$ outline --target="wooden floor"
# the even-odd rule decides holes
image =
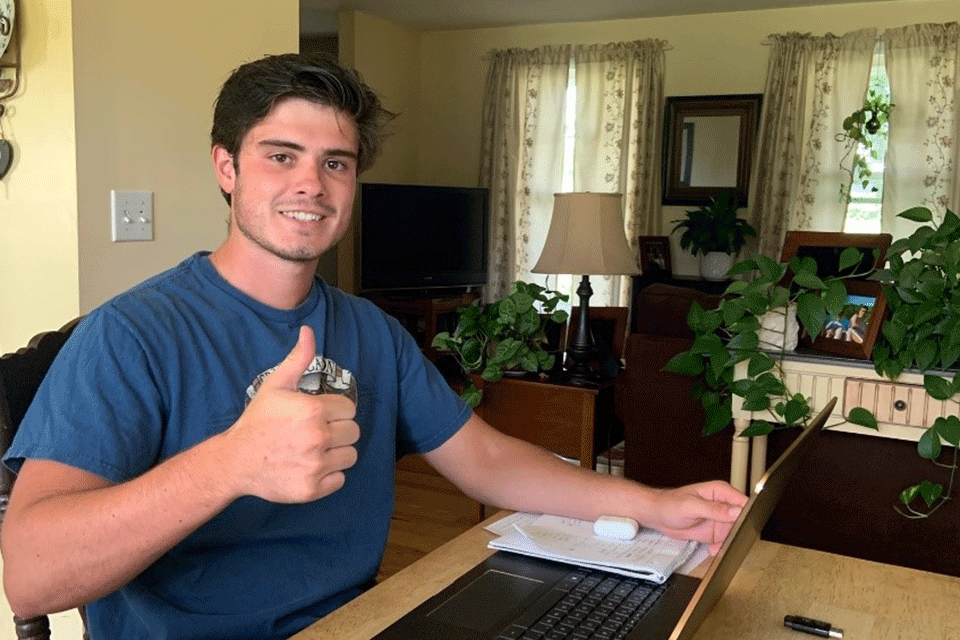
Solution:
[[[424,466],[414,461],[409,464],[398,465],[396,476],[396,504],[387,545],[378,580],[385,579],[481,521],[482,515],[480,505],[459,492],[451,483],[431,472]]]

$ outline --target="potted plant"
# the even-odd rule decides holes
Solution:
[[[680,247],[685,250],[690,249],[694,255],[700,255],[700,272],[703,277],[710,280],[722,280],[733,263],[733,257],[745,244],[747,236],[756,236],[756,231],[745,220],[737,217],[738,204],[736,199],[728,189],[711,200],[709,205],[702,205],[696,209],[688,210],[685,219],[672,221],[676,224],[671,233],[681,230]]]
[[[535,373],[551,370],[556,362],[556,354],[548,350],[547,330],[550,324],[564,324],[568,316],[567,311],[557,308],[559,303],[567,301],[569,296],[545,288],[535,284],[518,281],[513,284],[511,293],[503,299],[484,305],[477,301],[458,310],[459,315],[457,327],[453,333],[441,332],[433,338],[432,347],[453,354],[466,374],[477,374],[486,382],[494,382],[502,378],[505,372]],[[461,396],[472,408],[478,405],[483,393],[467,375]]]
[[[685,375],[702,376],[702,384],[694,388],[694,394],[702,402],[705,412],[704,434],[715,434],[727,427],[732,419],[732,403],[737,400],[748,410],[767,413],[769,419],[754,420],[741,436],[766,435],[775,429],[806,425],[812,417],[811,407],[803,396],[788,389],[784,379],[782,363],[791,341],[786,334],[795,324],[780,322],[781,336],[772,336],[763,327],[762,319],[772,314],[787,314],[795,309],[798,322],[811,336],[820,335],[829,314],[836,315],[846,302],[847,290],[842,280],[867,275],[854,273],[845,276],[822,279],[817,276],[817,262],[810,257],[794,258],[787,264],[781,264],[763,255],[737,263],[730,269],[730,275],[757,272],[753,281],[735,280],[727,289],[718,307],[709,311],[694,303],[688,315],[688,324],[695,334],[695,340],[689,351],[679,353],[665,365],[665,370]],[[850,247],[839,256],[841,271],[861,263],[859,249]],[[847,418],[850,422],[876,428],[876,422],[867,411],[854,409]],[[735,378],[735,366],[744,361],[748,362],[746,378]]]
[[[816,275],[817,263],[810,258],[794,258],[787,266],[761,256],[735,264],[730,275],[756,271],[757,277],[750,282],[736,280],[729,286],[719,307],[709,312],[694,303],[687,320],[696,337],[690,350],[676,355],[665,367],[667,371],[701,377],[701,384],[693,389],[705,409],[704,434],[718,433],[732,421],[732,402],[741,402],[744,409],[768,413],[769,419],[754,420],[740,435],[749,436],[765,435],[776,429],[807,425],[813,414],[806,397],[787,388],[781,367],[786,348],[761,341],[760,316],[795,303],[799,322],[810,335],[819,335],[828,314],[836,315],[846,302],[845,278],[862,278],[866,273],[822,279]],[[871,356],[877,374],[895,380],[907,368],[922,372],[926,394],[937,400],[960,401],[960,372],[955,370],[960,359],[960,217],[947,210],[940,225],[924,224],[909,237],[895,241],[888,251],[889,265],[869,276],[881,282],[891,315],[884,321]],[[924,479],[900,492],[898,511],[909,518],[927,518],[951,498],[960,458],[960,416],[937,417],[918,441],[918,454],[943,468],[941,482]],[[844,417],[847,423],[877,429],[875,415],[857,406]],[[921,223],[932,223],[933,214],[923,206],[903,211],[898,217]],[[854,248],[840,255],[841,271],[860,263]],[[735,378],[734,369],[737,363],[746,361],[747,377]],[[939,461],[945,449],[953,449],[949,462]],[[788,267],[793,275],[784,279]]]
[[[895,380],[905,368],[922,372],[926,393],[936,400],[947,400],[957,403],[960,390],[960,372],[956,371],[960,355],[960,218],[948,209],[939,225],[933,224],[933,213],[925,207],[916,207],[900,213],[899,217],[923,224],[908,238],[896,240],[889,249],[888,267],[879,271],[875,276],[883,285],[891,315],[883,324],[872,354],[876,373]],[[899,497],[908,518],[928,517],[950,499],[960,456],[960,418],[954,415],[935,419],[918,441],[918,454],[945,469],[947,486],[926,479],[904,490]],[[939,461],[946,444],[954,450],[948,462]]]
[[[851,189],[853,184],[858,184],[865,190],[876,192],[878,188],[872,185],[872,171],[869,165],[869,159],[876,161],[881,160],[878,149],[873,148],[877,135],[887,136],[881,131],[888,121],[890,111],[895,105],[889,102],[888,97],[871,88],[862,106],[845,118],[842,124],[844,130],[834,137],[839,142],[849,144],[840,164],[840,169],[850,175],[850,181],[840,183],[840,200],[848,203],[851,199]],[[848,168],[843,164],[853,152],[852,168]]]

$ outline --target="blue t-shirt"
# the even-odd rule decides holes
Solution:
[[[290,352],[304,323],[315,329],[318,356],[300,384],[314,392],[347,393],[355,398],[360,434],[357,465],[347,470],[343,489],[308,504],[280,505],[249,496],[240,499],[191,534],[123,588],[88,606],[88,620],[93,640],[200,639],[261,640],[286,638],[350,599],[375,579],[385,546],[393,504],[394,464],[403,454],[433,450],[454,434],[471,414],[399,324],[368,301],[345,294],[317,278],[306,301],[293,310],[279,310],[257,302],[222,279],[202,252],[97,308],[78,327],[57,358],[27,414],[5,461],[16,472],[25,458],[52,459],[120,483],[137,477],[166,459],[230,427],[238,419],[262,378]]]

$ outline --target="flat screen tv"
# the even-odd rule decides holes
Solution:
[[[360,245],[360,286],[362,291],[396,292],[400,295],[431,292],[460,291],[486,284],[489,206],[489,189],[473,187],[451,187],[365,183],[359,187]]]

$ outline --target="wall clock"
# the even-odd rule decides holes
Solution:
[[[13,32],[14,18],[15,0],[0,0],[0,56],[2,56],[8,45]]]

